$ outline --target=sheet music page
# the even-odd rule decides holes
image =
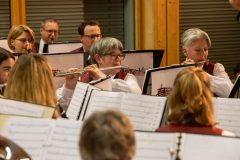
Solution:
[[[81,112],[80,111],[80,115],[79,120],[82,121],[84,117],[88,103],[89,103],[91,92],[92,94],[92,91],[96,90],[100,91],[101,89],[91,85],[88,86],[90,87],[88,87],[86,95],[84,101]]]
[[[215,114],[216,120],[218,124],[216,125],[219,127],[225,130],[226,130],[230,131],[234,133],[238,136],[240,136],[240,99],[230,98],[221,98],[217,97],[219,98],[214,98]]]
[[[48,52],[50,53],[43,54],[47,59],[49,64],[51,65],[53,71],[54,70],[67,70],[70,68],[83,68],[83,53],[69,53],[65,54],[63,53],[49,54],[52,52]],[[65,81],[65,77],[54,77],[54,82],[56,89],[62,87]]]
[[[112,91],[112,81],[111,77],[107,77],[109,78],[100,79],[98,83],[94,84],[92,84],[96,87],[106,91]],[[90,83],[91,85],[91,82]]]
[[[171,153],[172,153],[176,150],[177,146],[177,138],[179,134],[175,133],[171,133],[143,132],[135,132],[137,145],[136,152],[136,154],[134,160],[171,160]]]
[[[78,81],[74,91],[73,95],[68,108],[66,114],[69,119],[77,120],[78,116],[82,106],[83,105],[87,90],[89,85],[85,83],[79,82]]]
[[[79,121],[70,120],[66,119],[57,119],[56,122],[55,128],[51,134],[49,144],[45,149],[45,153],[43,159],[46,160],[64,160],[69,159],[80,160],[80,153],[78,145],[79,140],[80,136],[80,129],[82,125],[83,124]]]
[[[145,70],[152,68],[153,68],[153,61],[154,57],[153,55],[153,51],[143,51],[141,52],[136,52],[138,53],[131,52],[133,53],[128,53],[127,52],[126,57],[123,62],[122,60],[122,65],[126,65],[129,66],[130,70],[128,71],[135,76],[138,82],[140,88],[144,87],[143,86],[144,74]],[[132,68],[132,72],[131,70]]]
[[[177,65],[175,66],[167,66],[170,68],[163,67],[163,69],[161,70],[151,72],[151,82],[152,86],[151,93],[152,91],[151,95],[163,96],[167,96],[172,89],[174,81],[176,76],[181,70],[193,66]],[[175,67],[177,68],[172,68]],[[177,67],[178,66],[180,67]],[[167,69],[164,69],[165,68]]]
[[[183,160],[239,160],[240,156],[239,147],[240,149],[240,139],[238,138],[234,138],[219,136],[202,135],[194,134],[184,134],[182,140],[181,156]]]
[[[124,93],[122,92],[113,92],[103,91],[93,90],[87,107],[85,113],[84,111],[83,119],[84,119],[90,115],[93,112],[97,110],[102,110],[110,108],[116,108],[120,110],[121,106],[121,104],[122,98]]]
[[[152,131],[154,131],[159,127],[161,119],[162,118],[165,105],[166,101],[166,97],[158,97],[154,96],[140,95],[128,93],[123,94],[123,99],[121,105],[121,111],[125,113],[130,119],[132,123],[135,130]]]
[[[45,106],[23,102],[12,100],[0,98],[0,102],[1,106],[0,109],[0,113],[5,114],[19,115],[23,116],[40,117],[43,115],[44,109]]]
[[[54,120],[50,119],[39,119],[35,118],[17,117],[11,117],[6,121],[4,129],[3,130],[2,134],[13,141],[20,146],[35,160],[41,160],[43,155],[44,147],[47,142],[49,138],[49,134],[50,134],[53,127],[52,127],[54,123]]]

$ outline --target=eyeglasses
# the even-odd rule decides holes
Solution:
[[[48,29],[50,30],[44,29],[45,31],[51,34],[54,33],[54,34],[58,34],[59,31],[58,30],[54,30]]]
[[[91,39],[100,38],[103,36],[100,34],[94,34],[92,35],[82,35],[85,36]]]
[[[118,57],[121,61],[125,59],[125,54],[114,55],[113,53],[107,53],[103,55],[106,56],[111,56],[112,60],[117,60]]]
[[[20,39],[15,39],[21,41],[23,43],[29,42],[32,43],[33,41],[33,39],[29,38],[31,39],[25,38],[18,38]]]

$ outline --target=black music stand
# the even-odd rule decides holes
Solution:
[[[240,97],[240,75],[239,75],[236,80],[232,89],[229,95],[229,98],[240,98],[239,95]]]

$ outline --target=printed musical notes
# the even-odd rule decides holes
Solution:
[[[44,106],[30,103],[17,101],[13,100],[0,98],[1,107],[0,108],[0,114],[17,115],[23,116],[38,117],[52,117],[54,110],[54,108],[52,107]]]
[[[2,134],[15,142],[26,150],[34,160],[54,160],[59,159],[57,160],[74,159],[80,159],[78,144],[80,134],[81,122],[64,119],[52,120],[54,119],[43,119],[20,117],[10,117],[7,121],[3,130]]]
[[[158,128],[161,120],[165,105],[166,99],[166,97],[159,97],[140,95],[133,94],[129,93],[119,92],[95,91],[93,91],[90,100],[86,109],[86,115],[83,117],[85,118],[89,115],[96,110],[98,110],[110,108],[116,108],[120,110],[128,116],[132,122],[134,127],[134,129],[139,130],[154,131],[157,127]]]
[[[238,136],[240,136],[240,99],[228,98],[221,98],[217,97],[219,98],[214,98],[215,114],[216,120],[219,127],[232,132],[236,134]]]
[[[177,148],[177,142],[179,134],[177,133],[163,133],[145,132],[136,132],[137,148],[136,156],[135,156],[134,160],[171,160],[174,155]]]

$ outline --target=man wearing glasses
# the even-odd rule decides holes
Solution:
[[[79,39],[83,46],[75,50],[71,51],[72,52],[78,53],[79,52],[85,52],[84,59],[84,66],[86,66],[90,64],[89,59],[90,58],[88,53],[90,48],[92,44],[98,40],[100,40],[102,36],[101,31],[100,25],[98,21],[90,20],[91,21],[86,21],[81,23],[78,28]]]
[[[59,32],[59,25],[56,19],[52,18],[48,18],[44,19],[41,25],[40,30],[41,37],[40,42],[39,44],[36,44],[36,48],[38,49],[38,53],[48,53],[48,44],[51,43],[52,43],[58,40]]]

